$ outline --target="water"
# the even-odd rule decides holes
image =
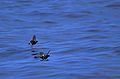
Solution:
[[[115,79],[120,79],[120,22],[120,0],[111,0],[113,1],[107,0],[1,0],[0,3],[0,59],[0,78],[3,79],[60,79]],[[35,48],[49,48],[52,50],[50,56],[49,61],[41,61],[38,59],[34,59],[30,50],[28,43],[34,33],[39,41]]]

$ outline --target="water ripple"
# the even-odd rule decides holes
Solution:
[[[115,9],[120,9],[120,2],[116,2],[116,3],[109,4],[105,6],[106,8]]]

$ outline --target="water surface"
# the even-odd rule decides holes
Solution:
[[[113,1],[107,0],[92,0],[88,1],[82,0],[1,0],[0,3],[0,55],[0,78],[5,79],[33,79],[31,78],[38,79],[77,79],[119,79],[120,77],[120,20],[120,0],[114,0]],[[52,50],[50,56],[49,61],[41,61],[38,59],[34,59],[28,43],[34,33],[39,41],[35,48],[48,48]]]

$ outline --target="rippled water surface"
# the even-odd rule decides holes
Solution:
[[[120,0],[0,0],[0,79],[57,79],[111,79],[120,79]],[[27,45],[33,34],[37,35],[38,44],[34,47],[40,50],[39,48],[48,48],[52,50],[48,61],[40,61],[40,59],[35,59],[31,54],[35,52],[31,52],[30,46]]]

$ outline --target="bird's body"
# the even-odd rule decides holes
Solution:
[[[38,56],[43,60],[47,59],[50,55],[42,53]]]
[[[35,45],[38,41],[31,40],[30,43],[31,45]]]
[[[49,56],[50,58],[49,51],[50,53],[50,49],[46,55],[44,52],[40,52],[39,55],[33,57],[36,58],[41,58],[43,60],[47,60],[48,58]]]

